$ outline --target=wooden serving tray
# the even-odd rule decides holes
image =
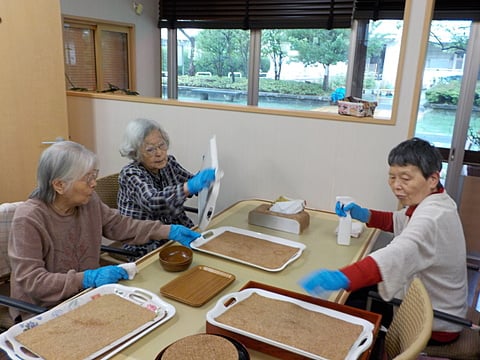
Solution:
[[[184,273],[160,288],[160,293],[165,296],[192,306],[198,307],[204,304],[226,287],[235,280],[235,275],[203,265],[199,265]]]
[[[359,357],[360,360],[364,360],[369,359],[370,354],[373,347],[380,328],[381,315],[376,313],[371,312],[332,302],[283,289],[260,283],[254,281],[250,281],[243,286],[241,290],[245,289],[254,288],[262,289],[318,305],[348,314],[362,318],[374,324],[373,337],[373,341],[372,346]],[[289,360],[305,360],[304,356],[292,352],[261,341],[222,328],[210,323],[206,321],[206,333],[225,335],[233,338],[245,345],[247,347],[267,354],[280,359]]]

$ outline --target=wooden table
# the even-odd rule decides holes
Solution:
[[[246,200],[237,203],[213,217],[209,229],[225,226],[230,226],[268,234],[303,243],[307,246],[301,257],[279,272],[269,272],[215,256],[195,251],[192,266],[206,265],[232,274],[236,277],[235,281],[201,307],[193,307],[168,298],[163,299],[177,308],[175,316],[167,322],[112,358],[117,359],[154,359],[164,347],[181,338],[193,334],[206,332],[206,314],[215,304],[218,298],[226,294],[237,291],[250,281],[261,283],[299,293],[306,294],[297,283],[299,279],[315,269],[324,268],[336,269],[365,257],[371,249],[378,235],[376,230],[366,229],[359,238],[352,238],[350,246],[341,246],[336,243],[335,229],[338,224],[338,217],[333,213],[309,209],[310,225],[299,235],[248,224],[248,212],[266,202],[262,200]],[[158,249],[138,261],[139,272],[133,281],[123,281],[125,285],[143,288],[158,294],[160,288],[181,274],[164,272],[158,260]],[[331,293],[328,300],[342,304],[348,295],[343,291]],[[275,358],[266,354],[249,349],[251,360],[269,360]],[[368,358],[368,353],[363,358]]]

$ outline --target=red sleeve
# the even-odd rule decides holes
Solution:
[[[339,270],[349,279],[350,283],[348,291],[354,291],[364,287],[373,285],[378,283],[382,281],[382,277],[379,270],[378,266],[373,258],[369,256],[351,265],[345,267]]]
[[[449,343],[459,338],[460,334],[459,332],[448,332],[436,331],[432,331],[431,339],[436,341],[440,343]]]
[[[384,231],[390,232],[394,232],[393,225],[393,212],[389,212],[373,210],[369,210],[371,214],[369,222],[367,224],[368,227],[372,227],[380,229]]]

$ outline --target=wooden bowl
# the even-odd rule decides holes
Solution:
[[[249,354],[246,348],[241,343],[234,339],[223,335],[215,334],[195,334],[180,339],[174,342],[162,350],[154,360],[161,360],[182,359],[186,358],[191,359],[202,359],[210,358],[230,360],[250,360]],[[211,353],[213,349],[216,353]]]
[[[193,253],[191,249],[187,247],[179,245],[173,245],[162,249],[159,253],[159,260],[162,266],[166,271],[173,272],[177,272],[186,270],[192,262],[193,258]]]

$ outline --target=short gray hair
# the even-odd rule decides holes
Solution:
[[[439,150],[433,145],[427,141],[417,137],[416,137],[403,141],[391,150],[388,156],[388,162],[389,166],[404,166],[411,165],[419,168],[424,178],[427,179],[434,173],[440,173],[442,168],[442,156]],[[437,185],[437,189],[441,189],[443,186],[440,181]]]
[[[143,144],[144,140],[152,131],[157,130],[160,132],[162,137],[168,146],[170,145],[169,135],[159,124],[154,121],[147,119],[136,119],[128,122],[124,135],[124,139],[119,151],[122,157],[127,157],[133,160],[141,161],[141,154],[140,149]]]
[[[55,200],[56,192],[53,186],[53,181],[57,179],[65,182],[68,189],[74,182],[80,179],[91,170],[96,167],[97,161],[97,156],[82,145],[72,141],[62,141],[55,143],[43,151],[38,164],[37,173],[37,187],[30,196],[30,198],[38,198],[46,203],[51,204]]]

